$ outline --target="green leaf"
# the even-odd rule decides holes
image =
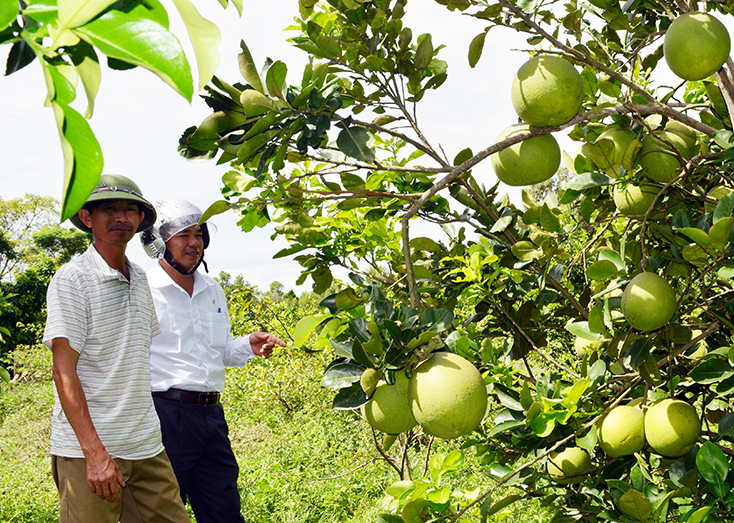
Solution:
[[[19,5],[17,0],[0,0],[0,30],[1,30],[9,26],[16,18],[19,13]]]
[[[607,175],[597,172],[593,173],[586,173],[575,176],[568,182],[567,187],[568,189],[581,192],[594,187],[610,185],[611,180]]]
[[[341,47],[338,39],[325,35],[319,35],[316,39],[316,44],[320,50],[324,53],[325,57],[331,59],[338,59],[341,55]]]
[[[505,497],[491,505],[487,511],[485,516],[490,516],[495,514],[500,511],[514,503],[524,498],[524,496],[519,494],[512,494]]]
[[[254,63],[248,47],[247,47],[243,39],[240,44],[242,51],[238,56],[239,69],[243,77],[251,87],[252,87],[257,91],[264,94],[264,90],[261,79],[258,73],[258,70]]]
[[[629,490],[620,497],[619,502],[620,509],[622,512],[638,521],[646,521],[649,515],[653,512],[654,506],[642,493],[636,490]]]
[[[709,230],[708,235],[712,245],[716,249],[720,251],[724,250],[728,244],[731,231],[734,224],[734,217],[730,216],[729,217],[716,221]]]
[[[606,260],[610,261],[615,264],[618,270],[623,270],[625,266],[624,261],[619,253],[611,249],[605,248],[600,251],[599,256],[599,260]]]
[[[85,25],[74,30],[79,36],[96,46],[101,52],[110,57],[143,67],[154,73],[190,102],[193,94],[193,82],[189,65],[179,40],[154,18],[157,14],[135,1],[134,7],[129,8],[130,2],[123,1],[116,4],[126,7],[126,11],[111,9]]]
[[[429,34],[424,34],[418,37],[418,44],[415,55],[414,62],[415,69],[421,70],[426,69],[433,57],[434,51],[432,43],[432,36]]]
[[[348,156],[367,163],[372,163],[375,158],[375,153],[367,145],[370,139],[371,135],[365,128],[359,127],[350,127],[342,130],[339,134],[336,142],[338,147],[341,152]]]
[[[363,391],[358,379],[357,381],[348,387],[340,389],[336,395],[332,404],[332,408],[336,410],[349,410],[356,409],[367,403],[369,400],[368,396]]]
[[[529,261],[537,258],[541,255],[541,251],[531,242],[527,241],[519,241],[513,245],[511,250],[513,255],[520,261]]]
[[[692,227],[686,227],[680,228],[674,227],[674,231],[675,230],[683,234],[692,240],[698,245],[704,249],[708,251],[711,247],[711,242],[707,233],[700,229]]]
[[[275,61],[268,69],[266,76],[266,83],[267,91],[270,95],[284,100],[284,90],[286,86],[287,67],[285,63],[281,61]]]
[[[62,26],[68,29],[71,29],[85,24],[116,2],[116,0],[57,0],[58,10],[58,17]]]
[[[613,278],[617,275],[619,270],[617,265],[613,262],[609,260],[600,260],[590,265],[586,270],[586,274],[589,279],[596,281],[601,281]]]
[[[245,89],[240,95],[239,101],[242,106],[247,118],[252,118],[266,113],[274,109],[275,107],[271,100],[265,95],[253,89]]]
[[[473,68],[475,67],[481,57],[486,37],[489,32],[485,31],[476,36],[469,45],[468,59],[470,67]]]
[[[634,369],[638,369],[647,360],[654,341],[650,338],[640,338],[632,341],[625,352],[624,359],[626,365]]]
[[[211,204],[202,215],[200,219],[199,223],[203,223],[209,220],[212,216],[224,213],[231,208],[231,204],[224,200],[220,200]]]
[[[561,223],[559,218],[548,205],[544,203],[540,215],[540,222],[541,226],[544,230],[548,232],[553,233],[557,232],[561,228]]]
[[[219,66],[220,60],[219,48],[221,41],[221,33],[217,25],[201,16],[193,4],[188,0],[172,0],[185,25],[196,56],[199,76],[198,91],[204,88],[211,79]]]
[[[409,502],[402,508],[401,515],[405,523],[425,523],[430,507],[425,499],[421,498],[418,498]]]
[[[329,367],[325,372],[321,380],[321,386],[335,390],[351,387],[355,382],[359,382],[364,370],[361,366],[350,363],[338,363]]]
[[[67,50],[84,87],[87,98],[88,104],[87,110],[84,116],[88,119],[93,116],[94,104],[101,80],[101,69],[99,63],[98,58],[93,46],[82,40],[80,40],[78,44]]]
[[[239,194],[243,194],[250,190],[257,182],[257,179],[247,174],[237,171],[232,170],[224,174],[222,178],[222,181],[226,187]]]
[[[722,220],[731,216],[734,211],[734,191],[723,196],[719,202],[718,202],[713,214],[713,223],[715,224]]]
[[[62,200],[61,222],[72,216],[83,206],[100,177],[103,167],[103,160],[101,148],[85,118],[69,106],[52,102],[58,125],[64,152],[65,168],[64,192]]]
[[[315,314],[317,315],[306,316],[300,319],[296,325],[293,334],[293,342],[296,347],[303,346],[315,328],[325,320],[333,317],[329,314]]]
[[[724,487],[729,469],[729,463],[722,449],[710,441],[706,441],[701,447],[696,455],[696,467],[701,475],[712,487],[712,492],[716,489],[720,494],[716,496],[722,498],[728,494],[728,485]]]
[[[0,379],[1,379],[7,383],[10,383],[11,378],[9,373],[8,370],[1,366],[0,367]]]
[[[690,516],[686,519],[686,523],[699,523],[703,522],[714,507],[712,506],[703,506],[690,513]]]
[[[719,358],[712,358],[703,362],[697,366],[690,372],[689,377],[698,383],[709,384],[722,381],[734,375],[734,370],[731,365],[727,360]]]

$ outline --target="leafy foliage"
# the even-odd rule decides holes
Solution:
[[[385,521],[455,521],[474,513],[484,520],[518,501],[536,498],[556,510],[552,521],[724,521],[731,511],[732,400],[732,237],[734,195],[710,196],[717,186],[734,187],[730,176],[734,151],[730,116],[734,108],[733,70],[726,66],[709,79],[664,88],[655,85],[664,32],[676,16],[690,8],[684,2],[595,0],[590,2],[439,0],[452,13],[474,18],[484,27],[468,48],[469,64],[479,63],[489,30],[513,30],[525,34],[533,52],[560,55],[579,68],[584,84],[583,110],[564,125],[538,128],[480,151],[463,150],[450,162],[416,124],[422,96],[444,83],[448,65],[437,57],[443,46],[403,25],[407,0],[300,2],[293,44],[311,56],[298,85],[286,84],[287,65],[269,60],[260,74],[244,41],[239,61],[244,83],[215,79],[207,89],[213,114],[181,137],[181,151],[187,156],[209,156],[233,168],[224,177],[223,200],[211,206],[208,214],[234,210],[244,232],[273,221],[291,245],[275,256],[294,256],[319,295],[333,285],[332,266],[351,268],[350,287],[338,287],[320,302],[322,309],[295,324],[294,343],[333,354],[320,383],[335,390],[332,406],[352,410],[369,399],[359,379],[370,368],[387,380],[396,369],[411,369],[434,350],[452,350],[472,360],[482,372],[494,406],[480,429],[463,443],[481,453],[496,486],[470,498],[444,497],[436,480],[389,487],[397,500],[381,518]],[[705,420],[701,443],[672,464],[646,449],[635,455],[612,459],[596,448],[596,423],[611,407],[633,400],[645,402],[672,396],[692,403]],[[527,138],[563,130],[583,146],[579,154],[564,157],[568,175],[542,189],[526,189],[517,203],[474,180],[471,169],[501,149]],[[620,291],[641,271],[657,272],[673,286],[678,303],[670,324],[651,332],[634,331],[620,312]],[[595,469],[578,485],[557,486],[549,481],[543,466],[549,453],[574,444],[592,451]],[[656,188],[655,198],[644,214],[628,216],[617,211],[613,191],[640,184]],[[419,431],[406,433],[391,458],[386,443],[377,446],[402,479],[411,470],[405,449],[423,437]],[[671,166],[672,177],[661,181],[646,156],[651,149]],[[411,233],[417,218],[442,227],[446,239]],[[681,151],[658,139],[676,128],[692,140]],[[632,138],[621,148],[604,132],[624,128]],[[733,13],[729,3],[709,2],[706,9],[725,17]],[[575,337],[593,342],[589,350],[569,350]],[[494,488],[511,485],[515,492],[497,499]]]
[[[33,0],[29,1],[1,0],[0,5],[0,44],[11,45],[5,72],[7,76],[25,67],[37,59],[42,68],[48,93],[46,105],[53,109],[64,158],[64,187],[61,212],[62,221],[76,213],[86,200],[98,180],[103,168],[102,150],[87,120],[93,113],[95,100],[101,81],[100,53],[106,57],[110,68],[122,70],[139,66],[150,70],[190,102],[194,88],[189,62],[177,37],[169,31],[169,18],[165,8],[156,0],[141,2],[137,0]],[[219,62],[218,45],[221,39],[218,27],[201,16],[188,0],[175,0],[174,4],[186,28],[198,62],[200,88],[210,80]],[[80,80],[88,103],[86,114],[82,115],[69,105],[75,100]],[[233,0],[238,12],[242,12],[242,0]],[[228,6],[228,0],[221,0],[222,7]]]

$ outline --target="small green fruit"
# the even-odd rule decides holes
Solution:
[[[647,411],[644,422],[646,439],[656,453],[666,457],[675,458],[685,455],[693,446],[700,435],[701,423],[695,409],[689,404],[680,400],[666,399],[653,404]]]
[[[645,445],[644,416],[640,409],[628,405],[616,407],[604,416],[598,425],[598,441],[601,448],[609,457],[617,458],[639,452]]]
[[[416,420],[426,433],[444,439],[453,439],[469,433],[477,428],[485,416],[488,400],[486,386],[480,373],[472,363],[457,354],[445,352],[437,353],[417,367],[410,381],[409,394],[411,409]]]
[[[533,137],[512,145],[496,153],[491,156],[491,164],[499,180],[510,186],[520,186],[533,185],[551,178],[558,170],[561,160],[561,151],[557,141],[552,135],[548,134]],[[504,129],[497,138],[495,143],[529,131],[531,126],[525,124],[515,124]]]
[[[570,447],[561,452],[554,452],[549,455],[546,467],[548,473],[552,480],[560,484],[574,484],[582,482],[587,475],[582,473],[592,470],[592,463],[588,452],[584,449],[580,447]]]
[[[388,434],[398,434],[409,430],[416,425],[416,421],[412,414],[408,397],[408,387],[409,381],[404,372],[396,372],[396,381],[394,385],[389,385],[383,381],[378,384],[370,401],[361,407],[362,414],[369,424],[375,429]]]
[[[636,329],[644,331],[651,331],[656,330],[668,323],[675,312],[676,298],[674,290],[666,280],[654,273],[644,272],[634,277],[628,284],[622,295],[621,304],[622,313],[630,325]]]
[[[659,192],[659,188],[652,185],[629,184],[624,186],[618,185],[614,185],[613,198],[615,205],[620,213],[626,216],[641,216],[646,214]]]

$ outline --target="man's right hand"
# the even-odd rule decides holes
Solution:
[[[101,451],[86,457],[87,469],[87,478],[91,493],[93,493],[109,502],[119,501],[120,497],[119,487],[125,487],[124,479],[122,474],[117,465],[106,451]]]

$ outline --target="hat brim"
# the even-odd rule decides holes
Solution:
[[[108,201],[122,200],[135,202],[141,206],[144,213],[144,217],[137,229],[136,234],[150,229],[156,221],[157,215],[154,207],[145,199],[126,192],[116,191],[106,191],[93,194],[87,199],[86,204],[97,202]],[[76,213],[69,218],[73,225],[84,232],[92,234],[92,230],[84,224]]]

